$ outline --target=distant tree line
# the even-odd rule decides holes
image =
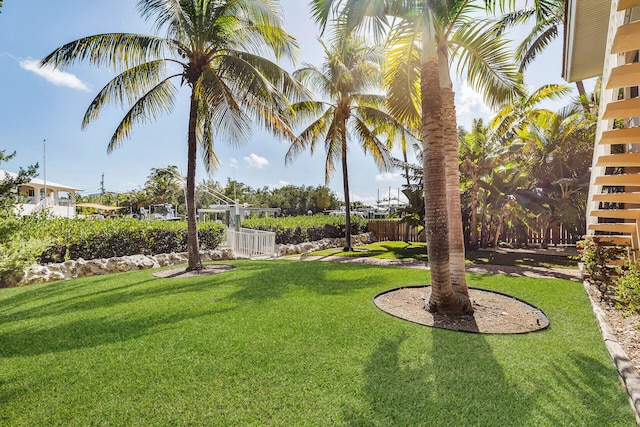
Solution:
[[[255,189],[239,181],[228,179],[225,185],[212,180],[204,180],[197,183],[195,193],[196,207],[199,209],[218,204],[224,204],[224,200],[237,200],[242,204],[248,204],[254,207],[275,208],[281,208],[281,216],[292,216],[322,213],[326,211],[339,209],[341,203],[334,192],[325,186],[305,186],[287,185],[277,188],[270,188],[266,186],[259,189]],[[108,193],[84,196],[80,195],[76,197],[78,202],[97,202],[105,205],[127,207],[122,213],[137,213],[142,208],[154,204],[164,204],[169,203],[176,207],[178,214],[185,215],[185,194],[183,180],[177,170],[177,166],[171,165],[161,168],[152,168],[143,188],[122,193]]]

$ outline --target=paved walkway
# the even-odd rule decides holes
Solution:
[[[466,266],[467,273],[488,274],[502,274],[512,276],[517,276],[537,278],[557,278],[578,281],[582,281],[581,275],[579,269],[509,266],[486,264],[470,264]],[[359,257],[339,256],[319,256],[301,255],[299,256],[288,256],[280,259],[287,260],[285,259],[308,261],[323,261],[364,264],[373,265],[386,265],[420,269],[428,269],[427,263],[423,261]]]

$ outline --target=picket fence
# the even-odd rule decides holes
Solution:
[[[272,257],[275,253],[275,240],[276,234],[272,232],[242,228],[238,231],[230,227],[226,232],[226,245],[234,250],[235,254],[240,257],[250,258],[263,257]]]

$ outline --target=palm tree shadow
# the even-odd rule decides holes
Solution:
[[[425,358],[415,357],[415,345],[421,346],[420,337],[416,336],[417,342],[405,332],[392,337],[382,338],[372,353],[364,370],[366,376],[363,388],[363,396],[367,403],[367,410],[361,411],[345,408],[345,424],[355,426],[385,425],[394,426],[429,426],[496,425],[496,419],[503,426],[524,425],[531,406],[531,399],[516,386],[508,381],[495,357],[491,348],[482,334],[470,334],[429,328],[432,336],[431,355],[425,347]],[[412,348],[410,352],[403,351],[404,346]],[[509,406],[499,404],[506,401],[510,402]],[[474,357],[459,357],[470,354]]]

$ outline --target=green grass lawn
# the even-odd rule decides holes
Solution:
[[[372,300],[377,293],[395,287],[427,283],[428,273],[421,270],[321,262],[277,261],[236,261],[234,270],[210,277],[158,279],[149,270],[0,290],[0,426],[113,425],[140,426],[218,425],[293,426],[305,425],[386,426],[635,426],[627,397],[603,343],[582,284],[576,282],[493,275],[470,275],[470,285],[509,293],[543,309],[552,323],[548,330],[522,335],[480,335],[428,328],[397,319],[377,309]]]
[[[566,255],[537,252],[533,250],[525,252],[524,251],[495,250],[487,250],[467,251],[466,255],[467,263],[472,264],[488,264],[527,267],[538,267],[577,268],[577,261]],[[388,259],[404,259],[427,260],[426,244],[418,242],[384,241],[355,247],[353,252],[344,252],[338,248],[314,252],[306,255],[319,256],[333,256],[366,257]]]

